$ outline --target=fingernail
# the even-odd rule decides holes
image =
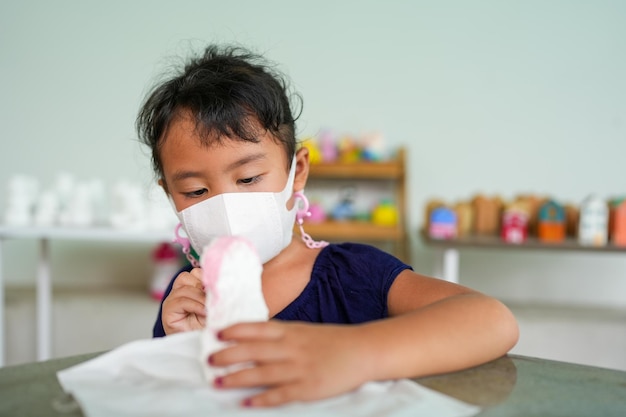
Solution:
[[[213,365],[214,361],[213,356],[211,355],[209,355],[207,359],[207,361],[209,365]]]
[[[252,405],[252,400],[249,398],[247,398],[242,401],[242,406],[245,407],[251,407]]]
[[[222,387],[223,385],[223,378],[221,377],[216,377],[214,381],[214,385],[217,387]]]
[[[218,331],[216,335],[216,336],[218,340],[223,340],[223,333],[222,331]]]

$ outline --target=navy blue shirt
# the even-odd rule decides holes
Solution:
[[[357,324],[388,317],[387,298],[390,287],[400,272],[412,268],[391,255],[372,246],[353,243],[343,243],[341,244],[331,244],[321,250],[314,263],[310,280],[300,295],[273,318],[283,320],[305,321],[319,323]],[[162,303],[153,331],[153,337],[165,336],[161,316]],[[164,299],[169,295],[176,277],[173,277],[165,293]],[[187,266],[180,272],[192,270],[192,266]]]

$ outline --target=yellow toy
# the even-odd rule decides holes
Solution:
[[[381,226],[394,226],[398,224],[399,215],[397,207],[393,204],[391,200],[385,199],[380,202],[372,211],[372,223]]]
[[[312,137],[307,137],[302,141],[302,146],[307,148],[309,151],[309,164],[319,164],[322,160],[322,156],[321,151],[316,139]]]

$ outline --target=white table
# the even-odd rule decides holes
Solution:
[[[39,241],[39,253],[36,288],[37,352],[37,361],[51,359],[52,279],[50,259],[50,240],[96,241],[101,242],[109,241],[122,242],[144,242],[148,243],[171,242],[174,236],[173,231],[124,231],[107,227],[85,228],[49,227],[45,228],[37,227],[22,227],[0,226],[0,367],[4,366],[5,350],[5,306],[3,268],[3,246],[5,241],[12,239],[34,239]]]

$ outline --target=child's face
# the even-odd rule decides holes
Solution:
[[[172,198],[178,212],[190,206],[222,193],[245,192],[278,192],[284,189],[288,179],[287,158],[283,147],[273,139],[267,131],[259,135],[260,142],[254,143],[223,138],[222,144],[207,146],[202,145],[195,131],[195,121],[189,117],[181,117],[173,121],[165,135],[160,153],[163,171],[163,177],[159,182]]]

